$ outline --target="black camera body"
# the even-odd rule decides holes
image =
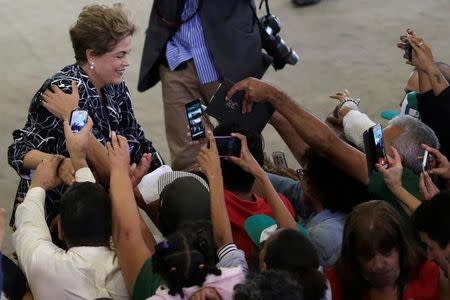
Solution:
[[[269,13],[261,18],[260,17],[260,21],[262,44],[262,48],[266,50],[267,54],[273,58],[273,65],[276,70],[280,70],[287,64],[294,65],[298,62],[299,58],[298,54],[294,50],[288,46],[285,42],[278,34],[281,29],[281,24],[278,18]]]

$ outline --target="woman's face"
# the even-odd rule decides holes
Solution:
[[[95,56],[90,60],[94,62],[94,69],[92,70],[95,76],[94,80],[97,86],[103,87],[104,85],[111,84],[120,84],[123,80],[123,78],[126,68],[130,65],[129,60],[129,55],[132,49],[132,40],[131,36],[127,36],[117,43],[115,47],[111,51],[106,53],[102,55]]]
[[[398,250],[394,248],[387,253],[383,254],[376,252],[375,256],[368,258],[362,257],[358,257],[358,261],[361,267],[363,274],[364,278],[368,281],[372,288],[380,288],[395,285],[398,278],[399,278],[400,272],[399,254]]]

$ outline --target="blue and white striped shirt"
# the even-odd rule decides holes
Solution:
[[[193,15],[194,15],[191,19],[181,25],[180,29],[175,34],[172,39],[168,42],[166,49],[166,56],[170,70],[175,70],[178,65],[187,60],[193,59],[201,84],[203,84],[217,80],[220,78],[219,72],[214,65],[212,56],[207,47],[203,29],[197,9],[199,4],[199,0],[186,0],[183,12],[181,18],[183,21],[188,19]]]

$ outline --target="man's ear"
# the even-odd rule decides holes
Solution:
[[[57,224],[58,238],[62,241],[64,241],[64,233],[62,225],[60,216],[58,214],[57,219]]]

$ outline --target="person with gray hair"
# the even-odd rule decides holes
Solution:
[[[440,147],[439,141],[433,130],[424,123],[414,117],[403,115],[404,116],[399,116],[393,119],[389,122],[389,126],[401,128],[402,132],[394,139],[392,140],[391,144],[398,152],[402,158],[403,164],[404,166],[412,171],[416,174],[420,174],[422,171],[422,161],[417,159],[418,157],[423,156],[424,150],[421,145],[425,144],[437,149]]]

